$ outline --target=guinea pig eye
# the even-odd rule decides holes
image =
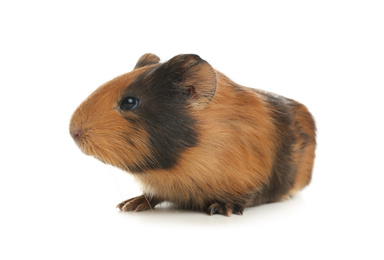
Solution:
[[[130,96],[127,96],[129,97],[125,97],[121,102],[120,107],[121,110],[129,111],[127,110],[132,110],[137,108],[139,104],[139,100],[134,97]]]

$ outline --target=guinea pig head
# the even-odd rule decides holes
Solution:
[[[184,150],[197,145],[199,140],[198,119],[193,115],[204,110],[214,96],[217,85],[216,71],[205,61],[196,55],[179,55],[164,63],[159,63],[159,58],[153,54],[145,54],[138,61],[133,71],[122,75],[102,85],[87,98],[77,109],[72,116],[70,124],[70,134],[83,152],[104,162],[134,173],[141,172],[152,169],[167,169],[176,165],[179,158]]]

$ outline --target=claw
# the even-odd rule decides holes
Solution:
[[[216,203],[212,204],[208,209],[208,213],[212,216],[214,214],[219,213],[218,208],[219,210],[220,205]]]
[[[243,207],[241,206],[232,206],[228,204],[224,204],[214,203],[210,205],[207,210],[209,215],[218,214],[224,215],[230,217],[232,214],[241,215],[243,214]]]
[[[124,201],[118,204],[116,207],[117,208],[121,210],[122,210],[123,207],[131,201],[138,198],[139,197],[134,197],[136,198],[132,198]]]
[[[232,209],[227,205],[225,205],[225,210],[226,208],[225,213],[225,215],[229,217],[232,215]]]
[[[243,215],[243,212],[244,208],[240,207],[235,207],[233,211],[233,214],[239,215]]]
[[[124,212],[129,211],[139,212],[144,210],[153,209],[157,204],[161,202],[161,201],[152,197],[153,198],[148,198],[144,195],[142,195],[137,197],[129,199],[118,204],[116,207],[117,208]]]

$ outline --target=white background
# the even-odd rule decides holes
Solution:
[[[308,259],[384,259],[383,189],[384,175],[383,129],[384,45],[384,10],[382,1],[188,1],[156,1],[44,1],[1,1],[0,6],[0,114],[0,159],[0,259]],[[304,103],[312,112],[318,124],[318,142],[317,157],[311,185],[290,201],[246,209],[243,216],[224,217],[217,215],[211,217],[199,212],[177,211],[165,208],[143,213],[118,213],[114,208],[120,201],[140,194],[140,190],[131,176],[81,153],[69,136],[68,127],[71,113],[96,87],[116,76],[131,70],[140,56],[147,52],[154,52],[164,61],[180,53],[196,53],[238,83],[284,95]]]

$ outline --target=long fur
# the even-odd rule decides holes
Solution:
[[[305,106],[293,100],[266,92],[239,86],[196,55],[179,55],[165,63],[158,63],[158,57],[152,54],[146,54],[140,59],[132,72],[120,76],[101,86],[83,102],[75,112],[71,120],[70,129],[71,133],[82,133],[75,140],[85,154],[91,155],[104,162],[133,173],[143,190],[144,195],[124,202],[118,205],[119,209],[140,211],[148,209],[163,201],[169,201],[182,208],[207,211],[211,214],[242,214],[244,208],[285,199],[305,187],[310,182],[315,154],[315,122]],[[127,95],[134,95],[143,101],[135,111],[120,111],[119,101]]]

